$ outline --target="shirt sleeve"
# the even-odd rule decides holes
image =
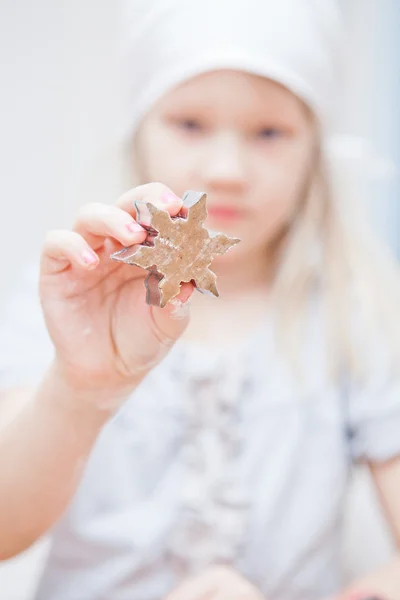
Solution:
[[[383,462],[400,455],[400,365],[387,346],[382,340],[377,340],[372,344],[366,344],[361,353],[366,357],[364,371],[360,376],[358,384],[351,387],[349,402],[349,410],[351,449],[352,455],[355,460],[365,460],[375,462]]]
[[[0,389],[8,388],[21,385],[33,385],[39,383],[53,356],[53,346],[46,327],[40,303],[38,290],[39,272],[38,266],[33,266],[20,274],[14,286],[6,296],[2,298],[0,317]]]

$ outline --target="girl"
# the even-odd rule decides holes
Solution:
[[[395,536],[400,544],[400,408],[397,329],[385,330],[384,308],[392,324],[397,316],[389,299],[398,288],[397,276],[354,228],[345,227],[325,148],[336,98],[335,69],[339,24],[334,3],[288,0],[189,3],[183,0],[135,2],[126,54],[132,162],[137,185],[113,206],[91,204],[82,208],[73,231],[52,231],[44,244],[40,273],[40,296],[45,325],[34,308],[34,287],[22,291],[6,321],[2,341],[2,380],[7,404],[17,412],[2,434],[1,550],[5,558],[27,546],[59,518],[83,478],[68,510],[54,528],[51,554],[37,595],[38,600],[216,599],[319,599],[341,594],[378,595],[400,599],[400,559],[343,591],[340,550],[343,504],[352,461],[368,461]],[[115,248],[145,241],[145,232],[136,224],[133,200],[146,199],[177,215],[186,189],[206,190],[209,195],[209,226],[242,239],[242,243],[213,263],[221,295],[218,301],[193,293],[190,285],[183,286],[178,302],[161,311],[144,305],[143,271],[108,260]],[[32,393],[21,385],[41,381]],[[189,295],[192,300],[190,326],[186,312]]]

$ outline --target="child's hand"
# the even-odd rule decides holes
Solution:
[[[122,392],[135,386],[149,370],[159,362],[187,326],[187,317],[177,318],[176,303],[161,309],[148,306],[145,302],[144,280],[147,272],[139,268],[112,261],[109,254],[121,247],[144,242],[147,233],[135,222],[134,200],[143,200],[161,207],[174,216],[181,210],[182,201],[162,184],[154,183],[135,188],[120,198],[116,206],[89,204],[81,209],[73,231],[63,230],[50,232],[45,241],[41,262],[40,295],[47,326],[55,346],[57,372],[75,389],[82,391]],[[184,284],[177,301],[185,302],[193,290],[192,284]]]
[[[248,581],[239,574],[230,568],[222,566],[218,566],[209,568],[203,573],[186,581],[167,596],[166,600],[263,600],[262,594]]]

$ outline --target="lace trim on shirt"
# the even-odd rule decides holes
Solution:
[[[198,361],[192,356],[183,355],[179,360],[180,368],[185,374],[186,384],[184,397],[191,400],[185,406],[187,425],[182,451],[182,460],[184,467],[179,515],[179,521],[171,536],[168,554],[175,569],[186,574],[200,571],[211,564],[224,563],[232,564],[241,553],[250,505],[250,497],[241,472],[241,463],[243,440],[241,410],[244,399],[248,400],[248,387],[251,381],[246,373],[248,364],[243,355],[228,361],[211,359],[208,364]]]

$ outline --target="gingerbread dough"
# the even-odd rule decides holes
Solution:
[[[206,201],[206,194],[188,191],[183,197],[184,207],[177,217],[171,218],[168,212],[159,209],[149,203],[136,203],[137,221],[149,232],[145,244],[131,246],[113,254],[111,259],[140,267],[149,270],[145,283],[147,290],[147,304],[163,307],[179,293],[181,282],[193,282],[198,290],[219,296],[216,284],[216,275],[208,268],[216,256],[224,254],[240,240],[221,233],[213,234],[203,226],[207,216]]]

